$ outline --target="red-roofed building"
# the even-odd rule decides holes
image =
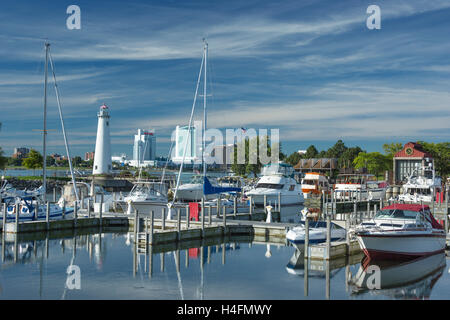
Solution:
[[[402,150],[398,152],[394,155],[393,162],[393,166],[395,183],[399,183],[401,182],[411,175],[411,174],[416,167],[420,167],[427,166],[428,163],[432,163],[433,161],[432,155],[425,151],[421,145],[413,142],[409,142],[405,144]]]

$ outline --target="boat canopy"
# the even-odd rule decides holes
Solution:
[[[204,195],[221,193],[230,192],[241,192],[241,188],[233,187],[217,187],[212,185],[209,180],[205,175],[204,178],[203,189]]]
[[[268,164],[263,166],[262,171],[262,175],[272,175],[277,174],[287,176],[292,176],[294,173],[294,169],[291,164],[279,163],[275,163],[277,164],[271,163],[273,164]]]

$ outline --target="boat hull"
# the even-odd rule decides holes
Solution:
[[[279,198],[278,193],[276,194],[265,194],[250,193],[246,194],[252,198],[252,202],[257,206],[264,206],[264,195],[266,195],[266,205],[270,205],[275,206],[273,205],[278,204]],[[283,194],[281,196],[281,204],[282,206],[287,205],[299,205],[304,203],[304,199],[303,194],[293,194],[289,195]]]
[[[384,234],[380,233],[376,234],[357,234],[357,239],[362,250],[364,251],[365,255],[372,259],[397,259],[395,260],[411,259],[423,256],[431,255],[444,252],[446,243],[446,237],[444,233],[434,233],[422,234],[403,234],[399,233],[395,234]]]

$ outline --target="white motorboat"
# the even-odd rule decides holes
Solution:
[[[164,193],[162,189],[163,185],[160,183],[144,182],[140,181],[135,184],[130,192],[123,200],[128,207],[127,214],[131,214],[135,209],[142,213],[148,213],[153,209],[156,218],[161,218],[162,208],[167,208],[168,198]]]
[[[336,182],[334,186],[334,190],[336,199],[343,200],[360,200],[364,201],[369,200],[377,200],[384,199],[388,183],[384,181],[378,181],[374,175],[370,174],[342,174],[337,176]]]
[[[385,295],[393,298],[410,299],[420,299],[429,298],[433,287],[437,281],[442,275],[446,264],[445,253],[440,253],[431,256],[421,257],[411,260],[401,262],[397,262],[389,260],[372,260],[367,257],[364,258],[358,271],[355,276],[351,276],[352,294],[361,294],[367,292],[378,295]],[[374,271],[379,269],[379,282],[374,280]]]
[[[309,244],[321,243],[325,242],[327,238],[327,225],[326,221],[309,221]],[[296,226],[289,230],[286,234],[286,239],[297,248],[300,249],[304,246],[305,242],[306,229],[305,228],[304,221],[300,221],[300,225]],[[344,239],[346,236],[346,230],[343,228],[333,223],[332,223],[330,228],[331,236],[331,241],[336,241],[340,239]]]
[[[315,172],[306,172],[304,177],[302,178],[301,183],[302,192],[305,199],[321,195],[323,190],[326,194],[330,192],[331,188],[327,178],[323,174]]]
[[[434,168],[432,163],[427,164],[429,165],[421,168],[416,168],[410,176],[407,181],[402,187],[404,192],[398,196],[399,201],[403,201],[417,203],[426,202],[430,202],[434,201],[434,195],[439,194],[442,190],[442,183],[440,177],[436,177]]]
[[[273,164],[265,165],[262,170],[262,176],[258,181],[255,187],[246,193],[246,196],[252,197],[253,203],[257,206],[264,206],[264,195],[266,198],[266,204],[278,204],[279,199],[281,199],[281,205],[298,205],[304,203],[304,198],[301,186],[294,178],[293,175],[294,170],[292,166],[284,163],[277,164]]]
[[[446,241],[446,234],[443,227],[436,221],[430,211],[429,206],[417,204],[393,204],[378,211],[372,220],[361,223],[355,230],[355,234],[361,248],[367,256],[373,259],[381,259],[385,258],[398,259],[407,259],[439,253],[445,251]]]

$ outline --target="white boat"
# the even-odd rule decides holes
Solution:
[[[397,262],[389,260],[372,260],[366,257],[363,260],[360,267],[355,276],[351,277],[352,294],[360,294],[368,292],[375,295],[384,295],[392,298],[411,299],[420,299],[429,298],[433,287],[437,281],[442,275],[446,264],[445,253],[441,253],[433,255],[401,262]],[[378,288],[375,287],[374,274],[374,270],[380,270]]]
[[[218,194],[212,194],[204,195],[203,189],[204,179],[203,175],[196,175],[192,177],[190,182],[179,186],[177,191],[176,198],[177,200],[194,202],[199,201],[205,196],[205,200],[212,200],[218,197]],[[219,185],[214,177],[208,177],[209,180],[214,187],[219,187]]]
[[[416,203],[427,202],[432,202],[435,194],[439,194],[442,190],[442,183],[440,177],[436,177],[434,168],[432,163],[428,163],[430,164],[421,168],[416,168],[410,176],[407,181],[402,187],[404,192],[398,196],[398,200],[403,201]]]
[[[361,248],[367,256],[373,259],[382,259],[386,258],[397,259],[407,259],[439,253],[445,251],[446,241],[446,234],[443,227],[435,220],[427,205],[413,204],[393,204],[378,211],[372,220],[361,223],[355,230],[355,234]]]
[[[162,189],[163,185],[160,183],[146,182],[140,181],[135,184],[130,192],[127,196],[123,198],[123,202],[128,206],[127,214],[130,214],[137,210],[142,213],[148,213],[153,209],[156,218],[161,218],[162,208],[167,208],[168,198],[164,193]]]
[[[323,174],[315,172],[306,172],[304,177],[302,178],[301,183],[302,192],[305,199],[310,198],[316,196],[320,197],[323,190],[326,194],[330,192],[331,188],[327,178]]]
[[[23,198],[17,197],[13,203],[11,203],[7,206],[7,210],[6,217],[8,222],[15,221],[16,217],[16,204],[18,204],[19,212],[19,221],[24,221],[45,220],[47,215],[47,209],[46,205],[41,204],[39,200],[32,200],[31,197]],[[52,219],[58,218],[62,218],[63,210],[65,215],[71,215],[75,210],[71,207],[64,207],[57,204],[49,204],[49,218]],[[36,207],[38,207],[37,214],[37,218],[36,215]]]
[[[255,187],[246,193],[246,197],[252,197],[253,203],[257,206],[264,206],[264,195],[266,198],[266,204],[278,204],[280,198],[281,200],[281,205],[298,205],[303,203],[304,201],[303,193],[301,187],[293,177],[294,168],[290,165],[282,163],[278,164],[265,165],[262,170],[262,176],[258,181]]]
[[[309,244],[321,243],[325,242],[327,238],[327,225],[326,221],[309,221]],[[304,246],[305,242],[306,229],[305,228],[304,221],[302,221],[301,224],[290,229],[286,234],[286,239],[293,245],[298,249],[300,249]],[[344,239],[346,236],[346,230],[343,228],[333,223],[332,223],[330,228],[331,236],[331,241],[336,241],[340,239]]]
[[[336,199],[343,200],[360,200],[364,201],[369,200],[377,200],[384,199],[386,191],[388,184],[384,181],[378,181],[374,175],[370,174],[342,174],[337,176],[336,182],[334,186],[334,190]]]

